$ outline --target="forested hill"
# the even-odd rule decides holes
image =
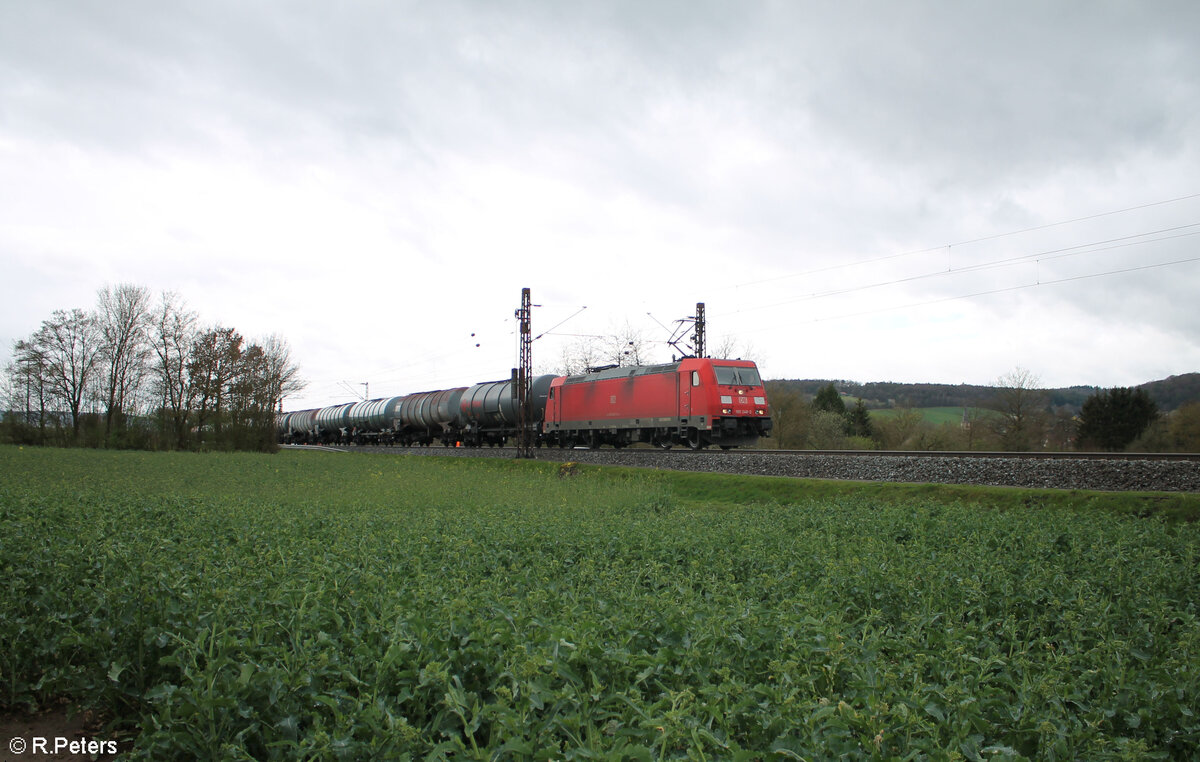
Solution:
[[[879,382],[860,383],[846,380],[817,379],[775,380],[770,384],[799,391],[809,396],[815,395],[818,390],[832,382],[840,393],[852,398],[862,398],[869,408],[904,406],[917,408],[963,406],[982,406],[995,397],[1000,388],[993,386]],[[1200,373],[1188,373],[1138,385],[1152,397],[1162,412],[1169,412],[1189,402],[1200,401]],[[1088,397],[1103,389],[1095,386],[1074,386],[1066,388],[1046,389],[1050,405],[1055,408],[1068,408],[1076,411]]]

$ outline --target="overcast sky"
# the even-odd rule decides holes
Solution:
[[[368,381],[372,398],[504,378],[515,363],[514,319],[522,286],[533,289],[535,334],[567,321],[534,344],[535,366],[551,371],[568,343],[630,325],[660,343],[673,323],[706,302],[710,345],[730,336],[768,377],[987,384],[1020,365],[1049,385],[1130,385],[1200,369],[1200,3],[1193,2],[471,2],[11,1],[0,3],[0,363],[56,309],[91,308],[100,286],[127,282],[178,292],[206,323],[233,326],[252,339],[277,332],[289,342],[310,388],[288,408],[347,400]]]

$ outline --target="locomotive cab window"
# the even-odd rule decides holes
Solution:
[[[692,386],[696,387],[700,386],[700,376],[698,371],[692,371]]]
[[[755,368],[722,366],[714,366],[718,384],[725,385],[756,386],[761,386],[762,382]]]

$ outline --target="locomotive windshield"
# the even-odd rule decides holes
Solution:
[[[755,367],[747,367],[714,366],[718,385],[761,386],[762,382]]]

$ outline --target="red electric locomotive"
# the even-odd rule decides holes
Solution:
[[[605,444],[620,448],[639,441],[667,448],[679,443],[697,449],[715,444],[724,449],[748,445],[769,434],[772,424],[764,387],[754,362],[747,361],[689,358],[671,364],[609,368],[581,375],[555,378],[550,387],[543,426],[543,441],[565,447],[584,445],[595,448]]]

